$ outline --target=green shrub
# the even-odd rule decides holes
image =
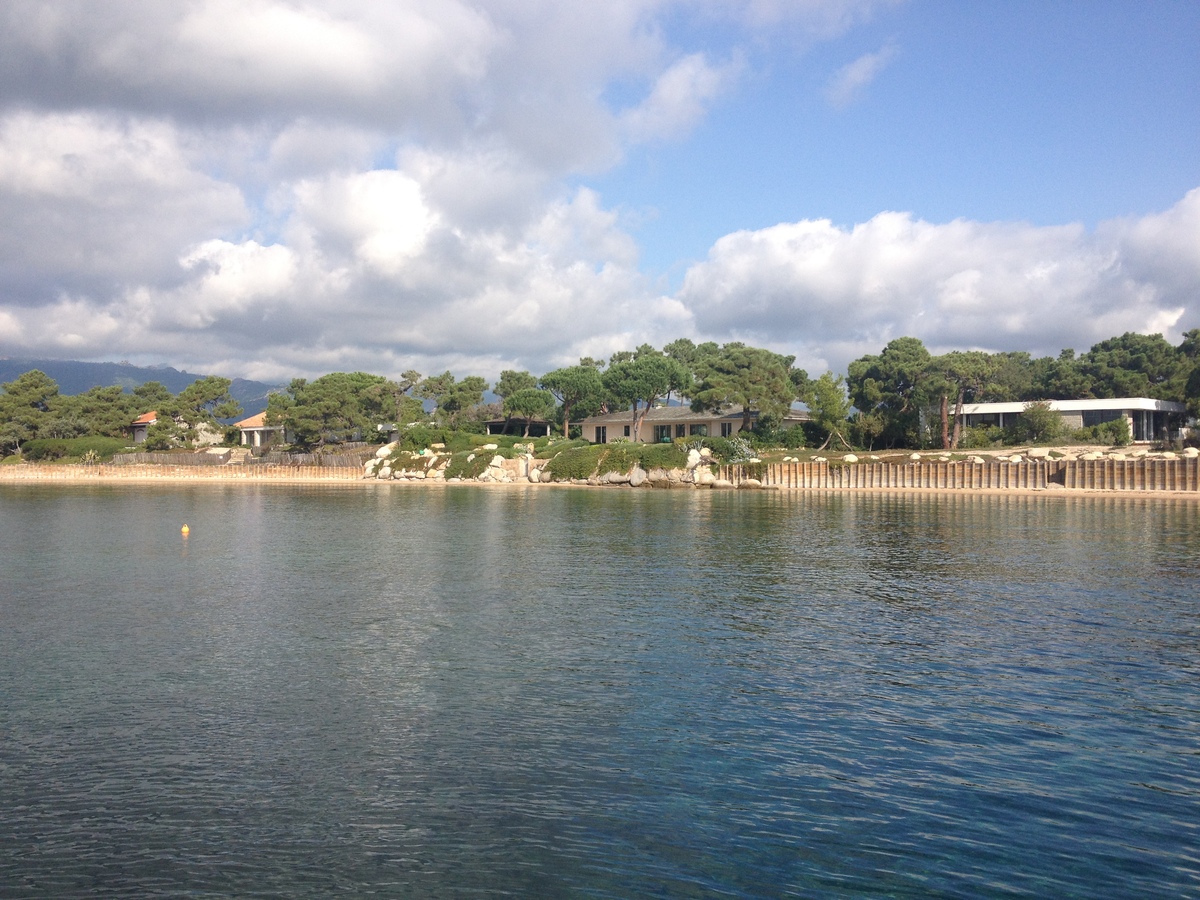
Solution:
[[[28,441],[24,444],[22,451],[24,458],[30,461],[40,461],[60,459],[69,455],[68,441],[64,439],[38,439]]]
[[[640,458],[641,467],[647,471],[656,468],[668,469],[685,467],[687,460],[687,451],[676,443],[668,444],[650,445],[641,449]]]
[[[127,448],[127,443],[125,439],[99,436],[90,436],[70,439],[39,439],[26,442],[23,447],[23,459],[34,461],[80,458],[90,454],[89,458],[98,462],[110,460],[114,454]]]
[[[493,456],[491,451],[476,452],[468,451],[461,451],[453,454],[445,470],[445,475],[447,479],[456,477],[465,479],[476,478],[486,470]]]
[[[596,472],[601,456],[605,451],[605,445],[596,445],[587,444],[583,446],[569,447],[551,458],[542,471],[548,473],[554,480],[563,481],[574,479],[586,479]]]
[[[581,438],[569,441],[559,440],[556,442],[549,442],[534,455],[539,459],[551,459],[565,450],[574,449],[585,448],[594,446],[591,442]]]
[[[959,449],[982,449],[991,447],[1003,442],[1005,431],[997,426],[977,426],[964,428],[960,436]]]
[[[1099,444],[1114,446],[1126,446],[1132,443],[1132,436],[1127,419],[1122,416],[1116,419],[1076,430],[1072,434],[1072,438],[1080,443]]]
[[[609,444],[600,457],[596,469],[596,474],[605,474],[611,472],[627,473],[641,460],[641,452],[637,445],[623,443],[621,444]]]

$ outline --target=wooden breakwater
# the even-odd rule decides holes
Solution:
[[[1019,462],[946,462],[931,460],[901,464],[863,462],[839,464],[820,462],[735,464],[721,467],[719,477],[736,484],[751,478],[760,481],[763,486],[791,489],[843,490],[894,489],[980,490],[989,489],[1045,489],[1052,486],[1084,490],[1200,491],[1200,459],[1148,459],[1104,460],[1031,460]]]

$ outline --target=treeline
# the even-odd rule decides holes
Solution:
[[[193,439],[200,428],[220,429],[217,419],[239,416],[242,407],[229,396],[230,380],[217,377],[200,378],[175,396],[159,382],[146,382],[128,393],[119,386],[95,387],[83,393],[72,395],[61,394],[55,381],[39,370],[31,370],[0,386],[0,453],[18,451],[32,443],[48,441],[69,441],[84,437],[128,438],[132,420],[145,413],[156,410],[158,417],[148,436],[147,449],[164,448]]]
[[[1159,335],[1126,334],[1101,342],[1080,356],[1068,350],[1055,357],[1035,358],[1025,352],[954,351],[935,357],[918,338],[902,337],[851,363],[845,376],[827,372],[815,379],[793,364],[796,358],[740,343],[695,343],[685,337],[658,348],[647,345],[539,374],[506,369],[494,385],[475,375],[459,379],[449,371],[429,376],[410,370],[396,380],[361,372],[329,374],[313,380],[297,379],[269,398],[266,423],[283,427],[296,446],[309,449],[348,439],[375,440],[395,427],[425,422],[449,429],[482,432],[486,422],[503,419],[527,431],[533,421],[546,421],[567,437],[574,423],[595,414],[629,409],[636,441],[647,411],[662,402],[687,402],[696,410],[742,407],[743,427],[765,442],[875,448],[935,445],[953,450],[968,438],[979,447],[980,435],[964,435],[962,407],[972,402],[1129,397],[1144,397],[1185,402],[1193,415],[1200,414],[1200,330],[1191,330],[1176,347]],[[33,439],[127,434],[130,422],[141,413],[157,409],[160,419],[150,432],[151,447],[186,441],[198,428],[241,413],[228,394],[228,379],[202,378],[176,396],[152,381],[127,394],[112,386],[73,396],[60,395],[52,379],[34,370],[0,387],[0,448],[12,450]],[[778,429],[796,401],[807,404],[812,421],[783,433]],[[499,401],[483,403],[489,388]]]

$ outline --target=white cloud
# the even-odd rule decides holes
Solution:
[[[622,117],[626,133],[636,141],[676,137],[690,130],[705,116],[708,106],[736,74],[739,67],[735,62],[719,68],[710,65],[703,54],[692,54],[679,60],[661,74],[650,93],[640,105],[625,112]]]
[[[826,96],[830,104],[836,107],[844,107],[854,102],[897,55],[897,47],[889,44],[875,53],[865,54],[837,71],[828,84],[826,91]]]
[[[789,344],[804,356],[842,369],[850,358],[877,350],[891,338],[910,334],[939,349],[975,347],[994,351],[1020,349],[1052,355],[1065,346],[1084,349],[1099,340],[1129,331],[1175,335],[1200,323],[1193,290],[1200,281],[1200,250],[1194,240],[1200,220],[1200,192],[1197,188],[1167,212],[1138,219],[1105,222],[1091,234],[1080,226],[1037,227],[1022,223],[924,222],[904,213],[883,213],[853,228],[840,228],[825,220],[810,220],[728,235],[714,245],[705,261],[689,269],[679,295],[703,334]]]

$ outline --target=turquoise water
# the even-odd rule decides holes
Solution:
[[[1200,893],[1200,505],[1116,498],[760,494],[610,490],[229,486],[0,488],[0,896],[630,896],[1175,897]]]

